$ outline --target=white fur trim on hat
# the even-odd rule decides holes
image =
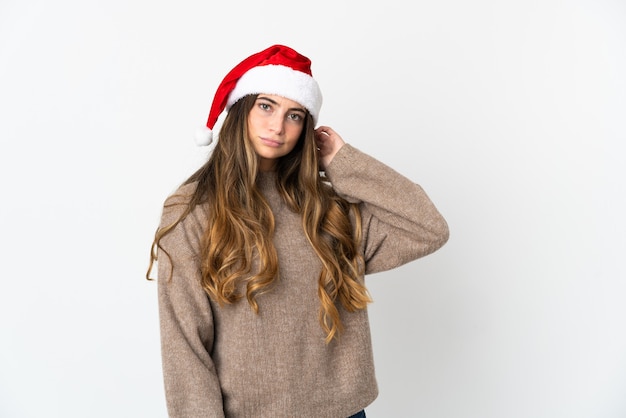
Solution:
[[[316,81],[309,75],[285,66],[279,65],[265,65],[252,68],[241,77],[228,97],[227,106],[228,109],[238,100],[247,95],[264,93],[281,96],[299,103],[307,109],[312,116],[315,123],[317,123],[322,103],[322,93]]]

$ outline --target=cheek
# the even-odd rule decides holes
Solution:
[[[263,118],[259,117],[256,113],[254,108],[248,115],[247,118],[247,124],[248,130],[258,130],[262,126]]]
[[[287,134],[289,138],[296,142],[301,135],[303,130],[303,126],[301,125],[287,125]]]

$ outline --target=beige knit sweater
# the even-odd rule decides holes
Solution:
[[[274,187],[274,173],[263,173],[259,181],[262,192],[269,202],[276,219],[275,244],[279,259],[280,277],[270,291],[258,297],[260,312],[256,315],[245,300],[220,307],[206,296],[200,285],[199,243],[205,223],[201,210],[196,210],[161,241],[175,265],[171,281],[167,281],[170,265],[167,255],[159,254],[159,303],[163,369],[167,406],[170,417],[252,417],[345,418],[368,406],[378,394],[375,376],[367,310],[351,313],[340,309],[344,332],[328,345],[318,320],[319,302],[317,291],[320,262],[303,233],[300,218],[285,206]],[[363,250],[366,263],[366,274],[388,270],[431,253],[441,247],[448,239],[448,226],[422,188],[388,167],[349,145],[340,149],[327,170],[327,175],[338,194],[353,202],[360,202],[364,231]],[[164,208],[161,225],[169,225],[179,217],[183,204]],[[191,184],[180,188],[175,194],[189,194],[195,186]],[[181,201],[181,197],[170,197],[166,203]]]

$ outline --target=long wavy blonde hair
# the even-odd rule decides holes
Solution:
[[[199,204],[208,205],[208,220],[201,247],[201,261],[202,287],[211,298],[221,304],[233,303],[244,297],[239,290],[245,285],[245,298],[256,313],[259,309],[256,296],[267,290],[280,273],[276,250],[272,240],[275,226],[273,214],[268,203],[257,187],[258,158],[247,137],[247,117],[258,96],[250,94],[233,105],[225,119],[216,145],[208,161],[183,184],[198,183],[184,212],[174,224],[157,229],[150,253],[150,263],[146,277],[150,280],[150,272],[160,249],[169,257],[160,244],[161,238],[170,232]],[[336,301],[350,312],[365,308],[371,299],[362,281],[364,265],[359,249],[362,231],[360,213],[357,206],[338,196],[320,174],[312,118],[308,114],[303,130],[297,144],[289,154],[279,159],[276,167],[278,191],[290,209],[301,215],[304,233],[322,263],[319,279],[318,294],[321,302],[319,321],[327,335],[326,342],[330,342],[343,329]],[[258,258],[258,268],[253,269],[253,258]],[[350,211],[354,215],[355,225],[350,221]]]

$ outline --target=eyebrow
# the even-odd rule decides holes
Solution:
[[[260,99],[268,101],[273,104],[278,105],[278,102],[265,96],[259,95],[257,98],[258,101]],[[296,107],[288,109],[290,111],[300,111],[304,113],[306,113],[306,108],[302,107]]]

